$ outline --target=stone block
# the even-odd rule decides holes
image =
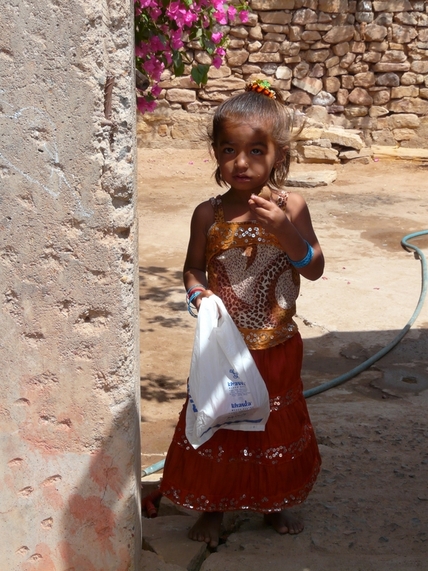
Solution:
[[[364,23],[369,24],[373,23],[374,19],[374,14],[371,12],[357,12],[355,16],[356,21],[360,23]]]
[[[291,79],[292,75],[292,71],[289,67],[285,66],[279,66],[276,71],[275,74],[275,78],[283,80],[287,80]]]
[[[366,90],[360,87],[356,87],[349,95],[349,101],[356,105],[371,106],[373,103],[373,99]]]
[[[309,173],[299,173],[295,175],[290,175],[285,183],[285,186],[291,187],[310,188],[314,188],[322,186],[326,186],[333,183],[337,177],[337,172],[333,170],[328,170],[326,171],[313,171]]]
[[[356,58],[356,54],[351,52],[346,53],[341,59],[339,64],[341,68],[347,69],[353,64]]]
[[[316,95],[315,95],[312,102],[315,105],[328,107],[327,106],[334,104],[335,98],[332,94],[325,91],[321,91]]]
[[[349,7],[348,0],[319,0],[318,5],[318,10],[328,13],[343,13],[347,12]]]
[[[408,26],[417,26],[418,21],[417,20],[416,13],[403,12],[395,15],[394,20],[396,22],[403,25]]]
[[[305,9],[301,9],[295,11],[292,17],[292,23],[298,25],[304,26],[310,23],[318,22],[317,11],[309,9]]]
[[[371,94],[373,98],[373,105],[384,105],[389,102],[391,98],[389,90],[380,90],[382,91],[375,92],[371,92]]]
[[[361,54],[365,53],[366,49],[366,45],[365,42],[357,41],[355,41],[351,43],[350,47],[352,52],[356,54]]]
[[[385,52],[384,53],[380,61],[382,62],[395,63],[401,63],[405,61],[406,61],[407,57],[405,52],[401,50],[389,50]]]
[[[369,116],[375,118],[382,117],[386,115],[388,115],[389,111],[386,107],[374,105],[372,105],[369,110]]]
[[[399,141],[408,140],[412,139],[415,135],[415,131],[411,129],[396,129],[392,131],[395,140]]]
[[[285,10],[291,10],[295,8],[295,0],[252,0],[251,5],[252,9],[258,11]]]
[[[298,55],[300,51],[300,47],[299,43],[291,42],[287,40],[282,43],[280,47],[279,52],[285,56],[293,57]]]
[[[188,89],[181,89],[173,88],[168,90],[166,95],[166,99],[172,103],[191,103],[192,101],[196,101],[196,95],[195,91]]]
[[[285,25],[291,23],[292,14],[284,11],[271,11],[267,12],[260,12],[260,19],[262,23],[275,24]]]
[[[286,34],[274,33],[266,33],[264,37],[265,42],[266,41],[272,41],[281,43],[285,41],[287,38]]]
[[[385,63],[379,62],[373,66],[373,71],[382,73],[395,72],[405,72],[410,70],[411,66],[410,62],[406,61],[401,63]]]
[[[396,73],[388,72],[390,73],[385,73],[377,76],[376,81],[376,85],[380,86],[391,87],[396,87],[400,85],[400,78]]]
[[[349,101],[349,91],[346,89],[341,88],[337,91],[336,96],[337,104],[343,106],[347,105]]]
[[[364,143],[361,138],[358,132],[352,131],[352,130],[333,127],[327,128],[329,129],[324,129],[322,134],[323,138],[330,140],[332,144],[355,149],[359,150],[364,147]]]
[[[297,25],[293,25],[289,27],[289,29],[288,40],[292,42],[299,42],[302,40],[301,35],[303,28],[303,27]]]
[[[230,77],[226,79],[220,78],[216,80],[210,81],[204,86],[204,90],[208,92],[219,91],[228,91],[241,90],[245,89],[246,82],[240,78],[234,77]]]
[[[340,62],[340,58],[338,56],[334,56],[326,60],[325,64],[327,68],[327,69],[331,68],[335,66],[338,66]]]
[[[375,75],[374,73],[369,71],[364,73],[359,73],[354,76],[354,83],[355,87],[360,87],[367,88],[372,86],[375,85],[376,79]]]
[[[276,53],[279,49],[280,45],[278,42],[271,41],[268,41],[264,42],[260,50],[261,53],[272,52]]]
[[[394,99],[399,99],[403,97],[419,97],[419,88],[415,86],[401,86],[397,87],[393,87],[391,90],[391,98]]]
[[[321,39],[321,35],[318,31],[314,31],[309,30],[305,31],[301,34],[301,36],[302,40],[306,42],[315,42]]]
[[[385,122],[384,126],[390,129],[417,129],[421,123],[421,119],[415,114],[396,114],[386,118],[383,121]]]
[[[413,85],[422,84],[424,81],[424,75],[422,74],[418,74],[414,72],[407,72],[402,75],[401,80],[401,84],[404,85]]]
[[[413,114],[424,116],[428,114],[428,101],[424,100],[420,98],[407,98],[407,97],[400,100],[394,101],[390,103],[390,111],[397,113],[415,113]]]
[[[394,42],[402,44],[410,42],[418,36],[418,33],[415,28],[407,26],[403,26],[394,24],[392,26],[392,39]]]
[[[382,54],[381,52],[366,52],[363,56],[362,60],[365,62],[370,63],[377,63],[381,60]]]
[[[410,11],[412,10],[412,6],[409,0],[373,0],[373,8],[375,12],[395,12]]]
[[[382,41],[384,42],[371,42],[368,47],[369,51],[381,52],[385,52],[389,47],[389,45],[387,41]]]
[[[368,113],[368,108],[364,106],[350,106],[345,109],[345,115],[348,119],[352,119],[358,117],[364,117],[369,114]]]
[[[336,149],[319,147],[320,146],[311,145],[309,146],[303,146],[300,150],[301,157],[303,158],[304,162],[315,163],[331,163],[331,164],[339,162],[338,156],[338,152]]]
[[[296,65],[293,71],[293,76],[298,79],[302,79],[306,77],[308,75],[309,69],[309,64],[305,61],[303,61]]]
[[[266,62],[280,63],[282,62],[282,58],[280,53],[259,53],[261,52],[257,53],[249,54],[248,61],[251,63],[268,63]],[[240,65],[239,63],[238,66]]]
[[[349,66],[348,71],[348,72],[355,75],[363,73],[367,73],[369,71],[370,67],[368,64],[362,61],[359,61],[354,63]]]
[[[242,39],[246,39],[248,36],[248,29],[244,26],[235,26],[229,31],[230,36],[235,37]]]
[[[302,79],[295,78],[292,80],[292,84],[302,90],[313,95],[318,94],[322,89],[323,85],[321,79],[306,77]]]
[[[428,61],[426,60],[424,61],[413,61],[410,68],[412,72],[419,74],[424,74],[422,75],[428,74]]]
[[[252,40],[263,40],[263,33],[262,29],[260,25],[258,25],[251,28],[250,27],[248,39]]]
[[[336,56],[341,57],[348,53],[350,50],[350,43],[348,42],[344,42],[337,44],[333,45],[332,50],[333,48],[333,52]]]
[[[305,106],[310,105],[311,105],[312,101],[312,99],[310,95],[304,91],[300,90],[296,90],[291,92],[290,96],[287,101],[292,104]]]
[[[346,42],[352,40],[354,37],[354,30],[355,32],[354,26],[348,25],[343,26],[338,26],[334,27],[324,36],[323,40],[330,44],[334,44]]]
[[[253,42],[251,42],[247,43],[247,50],[249,54],[257,52],[259,52],[261,48],[262,44],[261,42],[257,41]]]
[[[324,76],[325,72],[325,66],[324,66],[320,63],[316,63],[310,71],[309,74],[310,77],[322,78]]]
[[[354,87],[354,77],[349,75],[343,75],[341,79],[342,88],[349,90],[353,89]]]
[[[356,5],[356,10],[359,11],[373,12],[372,0],[358,0],[357,4]]]
[[[249,53],[245,50],[227,50],[226,54],[226,58],[227,64],[231,67],[238,67],[243,65],[247,61],[249,57]]]
[[[381,26],[376,24],[370,24],[365,27],[363,35],[365,41],[374,42],[382,42],[385,38],[387,36],[388,30],[385,26]]]
[[[335,93],[340,89],[341,85],[341,84],[340,80],[336,77],[326,77],[324,81],[324,89],[329,93]]]
[[[304,56],[305,60],[311,63],[321,63],[326,61],[330,55],[330,50],[328,49],[321,49],[319,50],[309,50],[304,53]]]

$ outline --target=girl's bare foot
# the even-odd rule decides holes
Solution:
[[[289,533],[290,534],[297,534],[303,531],[304,527],[303,522],[296,517],[289,513],[288,510],[281,510],[283,511],[265,514],[264,519],[266,524],[272,526],[278,533],[283,534]]]
[[[220,534],[221,525],[223,517],[223,512],[204,512],[198,519],[189,531],[188,536],[191,539],[199,542],[205,541],[209,547],[214,548],[218,546]]]

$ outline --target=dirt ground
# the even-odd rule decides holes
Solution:
[[[286,545],[291,559],[297,563],[280,569],[341,570],[411,571],[428,568],[428,300],[412,328],[394,349],[368,369],[338,387],[307,399],[323,460],[323,469],[314,490],[301,510],[306,524],[305,532]],[[381,160],[365,165],[292,165],[292,173],[333,169],[338,174],[335,183],[311,189],[294,189],[305,196],[326,260],[325,275],[315,283],[302,281],[297,320],[305,343],[303,378],[306,390],[348,372],[392,342],[413,315],[421,289],[421,263],[410,253],[404,251],[399,243],[404,235],[428,229],[428,164]],[[207,151],[169,149],[139,149],[140,293],[142,442],[142,468],[164,459],[185,394],[195,322],[186,310],[181,275],[193,208],[200,202],[221,191],[212,177],[213,165]],[[215,567],[216,553],[205,562],[202,570],[275,569],[275,553],[283,553],[283,537],[267,535],[257,518],[242,519],[236,541],[229,541],[224,548],[220,567]],[[257,547],[251,537],[255,529],[261,541],[268,541],[273,556],[267,567],[257,562]],[[428,255],[427,235],[414,241]]]

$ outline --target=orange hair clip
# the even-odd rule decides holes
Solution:
[[[270,84],[267,80],[262,80],[258,79],[251,82],[246,85],[246,91],[253,91],[264,95],[270,98],[275,99],[276,95]]]

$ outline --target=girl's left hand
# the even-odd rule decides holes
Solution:
[[[251,210],[262,226],[270,233],[275,234],[279,231],[283,230],[285,225],[291,224],[286,214],[276,203],[273,199],[267,200],[259,195],[254,195],[253,193],[248,203]]]

